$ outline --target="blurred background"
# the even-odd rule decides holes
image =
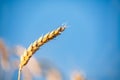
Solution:
[[[33,41],[37,39],[42,35],[55,29],[63,24],[67,24],[67,29],[59,36],[53,40],[49,42],[40,48],[33,57],[27,66],[23,69],[22,76],[22,80],[120,80],[120,0],[57,0],[4,0],[0,0],[0,80],[17,80],[18,67],[20,54],[23,54],[24,49],[28,47]]]

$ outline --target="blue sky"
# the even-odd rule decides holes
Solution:
[[[25,46],[23,47],[28,47],[30,43],[39,38],[39,36],[48,32],[54,29],[55,29],[62,24],[66,24],[69,26],[68,27],[64,33],[52,41],[43,46],[40,50],[36,52],[35,57],[36,55],[37,59],[45,58],[49,60],[55,64],[67,77],[73,70],[82,70],[85,74],[88,80],[120,80],[120,46],[120,34],[119,30],[120,24],[120,1],[116,0],[63,0],[59,1],[51,0],[43,0],[45,1],[37,0],[1,0],[0,3],[0,37],[4,39],[9,46],[13,46],[19,44]]]

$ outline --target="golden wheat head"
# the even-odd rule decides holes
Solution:
[[[47,42],[51,40],[60,34],[62,33],[60,32],[63,32],[65,30],[66,26],[62,26],[58,28],[57,29],[52,31],[53,32],[48,33],[43,36],[42,36],[37,40],[31,44],[28,48],[28,49],[25,50],[23,56],[21,56],[19,67],[20,69],[21,70],[23,66],[25,66],[28,62],[29,60],[32,56],[40,47],[41,46]]]

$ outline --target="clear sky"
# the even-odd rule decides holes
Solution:
[[[17,45],[19,44],[25,46],[23,47],[28,47],[30,43],[39,38],[41,35],[46,33],[54,29],[55,29],[62,24],[67,24],[68,26],[66,30],[58,37],[52,41],[43,46],[40,50],[36,52],[35,57],[36,55],[37,59],[45,58],[51,61],[52,62],[68,77],[68,76],[72,70],[82,70],[85,74],[88,80],[120,80],[120,29],[119,31],[120,23],[120,1],[118,0],[60,0],[58,1],[52,0],[0,0],[0,37],[4,39],[6,41],[7,45],[12,46]]]

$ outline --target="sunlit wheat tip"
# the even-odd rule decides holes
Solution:
[[[27,64],[29,60],[32,56],[39,48],[40,47],[46,43],[47,42],[51,40],[60,34],[62,33],[60,32],[63,32],[65,30],[66,26],[62,26],[60,27],[55,30],[53,30],[53,31],[48,33],[43,36],[42,36],[37,40],[31,44],[28,48],[28,49],[25,50],[23,56],[21,56],[20,63],[20,69],[23,69],[21,68]]]

